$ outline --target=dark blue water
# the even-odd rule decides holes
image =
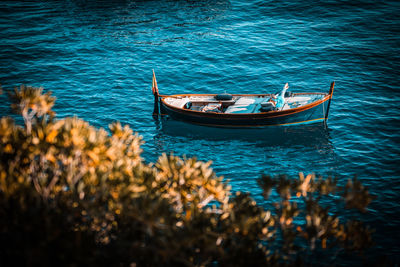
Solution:
[[[250,191],[258,201],[262,202],[256,180],[262,173],[296,175],[299,171],[338,176],[341,184],[356,174],[378,197],[364,217],[376,229],[374,253],[399,261],[400,247],[400,191],[399,158],[400,78],[400,1],[326,1],[319,3],[312,1],[241,1],[57,1],[21,3],[16,1],[0,3],[0,81],[6,89],[23,83],[51,90],[57,98],[56,109],[58,117],[78,116],[101,128],[116,120],[129,125],[141,134],[146,142],[144,156],[148,161],[154,161],[161,153],[173,151],[177,155],[197,156],[200,160],[212,160],[215,171],[229,180],[234,190]],[[156,70],[160,93],[253,93],[276,92],[288,81],[293,92],[328,91],[330,82],[336,81],[328,128],[313,126],[251,131],[246,130],[230,131],[196,127],[174,122],[158,123],[152,119],[153,99],[151,92],[151,69]],[[0,99],[0,115],[10,115],[4,94]]]

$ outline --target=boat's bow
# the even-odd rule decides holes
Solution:
[[[157,117],[159,114],[159,93],[158,89],[157,82],[154,70],[153,71],[152,86],[152,90],[154,97],[154,104],[153,117]]]

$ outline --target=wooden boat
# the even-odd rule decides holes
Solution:
[[[331,83],[329,93],[295,93],[287,92],[288,85],[287,84],[280,94],[191,94],[159,95],[156,78],[153,70],[153,80],[152,89],[154,97],[154,116],[163,115],[167,115],[173,119],[195,124],[214,127],[243,128],[247,128],[273,126],[285,126],[326,122],[328,118],[329,110],[334,88],[334,82]],[[277,99],[279,103],[279,98],[283,99],[284,104],[276,105]]]

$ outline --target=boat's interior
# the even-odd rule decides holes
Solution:
[[[304,93],[298,94],[288,93],[284,99],[284,104],[280,109],[275,106],[276,101],[271,94],[267,95],[222,95],[199,95],[175,96],[165,97],[164,100],[166,104],[179,108],[203,112],[227,113],[238,114],[259,113],[285,110],[295,108],[309,104],[313,102],[324,98],[327,94],[319,93]]]

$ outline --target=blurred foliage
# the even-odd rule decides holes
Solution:
[[[3,117],[0,122],[0,265],[97,265],[166,266],[255,266],[274,265],[278,266],[308,264],[305,255],[312,255],[314,251],[331,249],[335,253],[342,250],[360,251],[372,245],[371,231],[359,221],[347,220],[345,215],[341,217],[320,201],[327,197],[343,203],[343,208],[364,212],[373,198],[358,180],[352,179],[344,186],[339,186],[336,180],[317,178],[311,174],[304,176],[301,172],[298,179],[290,179],[285,176],[272,177],[264,175],[258,180],[267,204],[271,203],[271,210],[257,204],[249,194],[238,192],[233,194],[227,183],[210,168],[211,162],[204,163],[192,158],[184,158],[163,154],[155,164],[147,164],[141,157],[142,139],[129,128],[118,123],[110,124],[109,131],[94,128],[84,121],[77,118],[55,119],[55,114],[52,110],[55,100],[50,93],[43,93],[43,89],[22,86],[10,94],[13,110],[24,118],[24,127],[16,125],[11,118]],[[272,191],[276,196],[273,203],[269,198]]]

